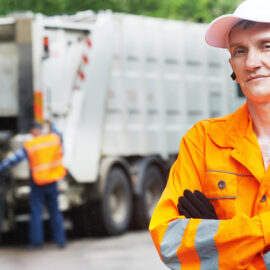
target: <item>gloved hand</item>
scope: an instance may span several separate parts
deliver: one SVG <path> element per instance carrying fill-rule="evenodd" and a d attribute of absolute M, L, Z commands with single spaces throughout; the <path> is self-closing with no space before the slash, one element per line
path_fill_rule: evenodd
<path fill-rule="evenodd" d="M 195 190 L 193 194 L 190 190 L 186 189 L 184 192 L 184 196 L 180 196 L 178 199 L 178 205 L 177 205 L 180 215 L 184 215 L 187 218 L 191 218 L 210 219 L 218 219 L 213 206 L 205 195 L 201 192 L 197 190 Z"/>

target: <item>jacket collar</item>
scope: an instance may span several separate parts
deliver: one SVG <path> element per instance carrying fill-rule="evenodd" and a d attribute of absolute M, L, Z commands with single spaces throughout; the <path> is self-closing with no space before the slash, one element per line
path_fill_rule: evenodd
<path fill-rule="evenodd" d="M 247 105 L 245 102 L 236 112 L 218 120 L 214 120 L 214 122 L 209 131 L 208 134 L 212 141 L 217 145 L 223 148 L 232 148 L 231 154 L 232 158 L 233 158 L 239 162 L 244 166 L 260 181 L 263 177 L 265 173 L 261 152 L 256 136 L 253 130 L 252 121 L 251 117 L 248 111 Z"/>
<path fill-rule="evenodd" d="M 248 111 L 247 104 L 245 103 L 234 113 L 222 118 L 216 120 L 212 120 L 215 122 L 211 126 L 211 128 L 208 133 L 210 137 L 214 142 L 216 144 L 221 147 L 230 148 L 235 148 L 236 145 L 238 145 L 239 140 L 245 137 L 255 136 L 252 125 L 252 121 Z"/>

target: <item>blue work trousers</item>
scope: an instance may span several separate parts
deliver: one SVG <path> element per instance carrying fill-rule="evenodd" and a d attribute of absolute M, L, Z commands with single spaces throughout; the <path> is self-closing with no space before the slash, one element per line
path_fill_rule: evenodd
<path fill-rule="evenodd" d="M 37 246 L 42 245 L 44 241 L 43 236 L 43 225 L 42 214 L 44 205 L 46 206 L 50 216 L 50 222 L 52 234 L 54 242 L 60 246 L 65 245 L 66 241 L 65 231 L 63 225 L 63 218 L 58 206 L 57 195 L 58 197 L 57 182 L 41 186 L 36 185 L 33 181 L 31 181 L 30 204 L 31 215 L 29 232 L 30 244 Z"/>

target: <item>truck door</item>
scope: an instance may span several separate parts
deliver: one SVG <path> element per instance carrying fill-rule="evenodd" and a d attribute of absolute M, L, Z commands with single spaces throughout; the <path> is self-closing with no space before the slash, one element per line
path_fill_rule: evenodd
<path fill-rule="evenodd" d="M 70 106 L 72 90 L 74 90 L 75 85 L 75 81 L 81 60 L 85 37 L 89 33 L 83 30 L 77 30 L 66 28 L 48 27 L 46 26 L 43 34 L 44 46 L 42 66 L 42 76 L 41 80 L 44 98 L 45 113 L 45 117 L 50 118 L 53 116 L 62 117 L 68 114 Z"/>

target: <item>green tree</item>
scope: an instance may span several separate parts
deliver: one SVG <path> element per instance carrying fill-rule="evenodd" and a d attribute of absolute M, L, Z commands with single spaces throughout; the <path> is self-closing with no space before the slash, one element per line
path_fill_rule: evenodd
<path fill-rule="evenodd" d="M 82 0 L 78 1 L 70 0 L 0 0 L 0 14 L 4 15 L 9 13 L 25 11 L 31 10 L 35 13 L 41 13 L 49 15 L 62 14 L 70 14 L 84 10 L 91 10 L 96 11 L 109 9 L 115 12 L 120 12 L 144 15 L 165 18 L 181 20 L 198 21 L 208 22 L 219 15 L 226 13 L 231 13 L 242 0 L 215 0 L 217 1 L 209 0 Z"/>

